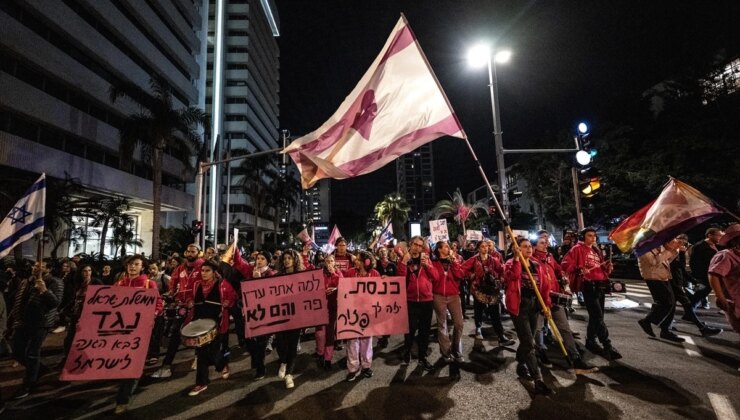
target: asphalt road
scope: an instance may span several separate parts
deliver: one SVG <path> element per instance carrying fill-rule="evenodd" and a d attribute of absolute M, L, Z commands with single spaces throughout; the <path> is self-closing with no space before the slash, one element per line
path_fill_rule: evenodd
<path fill-rule="evenodd" d="M 296 369 L 296 387 L 288 391 L 276 375 L 278 365 L 275 354 L 268 355 L 268 378 L 255 382 L 249 366 L 249 356 L 234 350 L 231 365 L 232 377 L 224 381 L 214 371 L 210 387 L 198 397 L 186 396 L 194 384 L 195 373 L 189 369 L 193 350 L 183 350 L 178 353 L 172 379 L 157 381 L 147 377 L 141 381 L 128 412 L 122 418 L 150 419 L 177 418 L 230 419 L 234 418 L 319 419 L 427 419 L 440 418 L 491 419 L 539 418 L 598 419 L 638 418 L 651 419 L 737 419 L 740 410 L 740 335 L 729 330 L 723 317 L 715 309 L 699 311 L 700 317 L 711 325 L 723 327 L 726 331 L 715 337 L 703 338 L 694 326 L 681 321 L 676 323 L 677 333 L 687 338 L 687 343 L 677 344 L 647 337 L 635 322 L 646 313 L 651 300 L 643 282 L 628 281 L 627 297 L 636 303 L 633 308 L 610 310 L 606 318 L 612 341 L 625 358 L 612 363 L 586 352 L 584 357 L 589 363 L 601 367 L 599 372 L 577 377 L 569 371 L 555 347 L 548 352 L 555 368 L 544 369 L 545 381 L 556 391 L 552 397 L 533 396 L 531 383 L 519 380 L 515 373 L 515 346 L 495 349 L 496 340 L 484 340 L 483 351 L 473 349 L 473 319 L 466 320 L 463 343 L 467 362 L 460 366 L 458 379 L 453 375 L 455 367 L 441 365 L 433 372 L 423 373 L 413 360 L 410 366 L 401 366 L 400 337 L 392 337 L 389 348 L 376 350 L 373 365 L 375 377 L 345 383 L 344 350 L 336 353 L 334 370 L 327 372 L 318 369 L 313 359 L 314 342 L 310 334 L 305 336 Z M 18 402 L 9 401 L 3 418 L 70 419 L 111 417 L 117 383 L 110 381 L 67 383 L 58 381 L 58 370 L 44 375 L 37 392 Z M 19 383 L 23 372 L 8 359 L 0 362 L 0 382 L 4 398 L 9 398 Z M 48 337 L 43 353 L 44 363 L 52 367 L 59 361 L 63 333 Z M 586 310 L 578 308 L 571 318 L 572 329 L 585 335 Z M 431 362 L 439 359 L 437 344 L 432 344 Z M 504 320 L 505 328 L 513 333 L 512 321 Z M 492 329 L 483 328 L 493 337 Z M 148 368 L 147 375 L 156 369 Z"/>

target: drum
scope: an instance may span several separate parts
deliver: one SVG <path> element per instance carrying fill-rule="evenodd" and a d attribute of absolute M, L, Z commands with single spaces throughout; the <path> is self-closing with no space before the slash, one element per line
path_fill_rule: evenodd
<path fill-rule="evenodd" d="M 216 322 L 212 319 L 199 319 L 191 322 L 181 329 L 181 333 L 183 344 L 188 347 L 201 347 L 213 341 L 218 336 Z"/>
<path fill-rule="evenodd" d="M 572 306 L 572 295 L 566 294 L 564 293 L 550 292 L 550 297 L 553 305 L 558 305 L 563 307 L 568 308 Z"/>

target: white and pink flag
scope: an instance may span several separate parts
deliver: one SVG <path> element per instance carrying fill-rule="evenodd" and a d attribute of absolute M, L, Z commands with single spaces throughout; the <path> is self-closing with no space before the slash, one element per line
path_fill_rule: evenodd
<path fill-rule="evenodd" d="M 317 181 L 324 178 L 344 179 L 369 173 L 428 142 L 443 136 L 466 138 L 465 133 L 427 61 L 406 19 L 402 15 L 382 50 L 354 89 L 330 118 L 318 129 L 292 142 L 283 152 L 289 154 L 299 168 L 304 189 L 310 188 Z"/>

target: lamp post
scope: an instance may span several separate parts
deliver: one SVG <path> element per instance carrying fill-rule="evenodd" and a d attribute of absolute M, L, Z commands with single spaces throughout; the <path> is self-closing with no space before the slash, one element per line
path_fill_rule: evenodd
<path fill-rule="evenodd" d="M 498 171 L 499 186 L 501 194 L 501 198 L 502 209 L 506 218 L 510 219 L 510 204 L 508 194 L 508 188 L 505 167 L 499 107 L 497 82 L 496 63 L 504 63 L 508 62 L 511 56 L 511 52 L 507 50 L 497 52 L 492 59 L 492 55 L 489 47 L 480 45 L 472 48 L 468 54 L 468 58 L 471 65 L 475 67 L 480 67 L 487 65 L 489 80 L 489 87 L 491 99 L 494 130 L 494 139 L 496 159 Z"/>

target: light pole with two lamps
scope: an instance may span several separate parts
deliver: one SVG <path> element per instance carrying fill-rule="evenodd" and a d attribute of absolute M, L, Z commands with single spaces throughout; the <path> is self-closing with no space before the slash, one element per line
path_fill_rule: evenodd
<path fill-rule="evenodd" d="M 510 208 L 505 167 L 504 156 L 498 98 L 496 63 L 504 63 L 508 62 L 511 56 L 511 52 L 507 50 L 498 51 L 493 55 L 490 47 L 483 45 L 479 45 L 470 49 L 468 53 L 468 60 L 471 66 L 479 68 L 487 64 L 494 128 L 494 139 L 497 169 L 499 181 L 499 186 L 502 199 L 501 202 L 504 215 L 508 221 L 510 215 Z"/>

